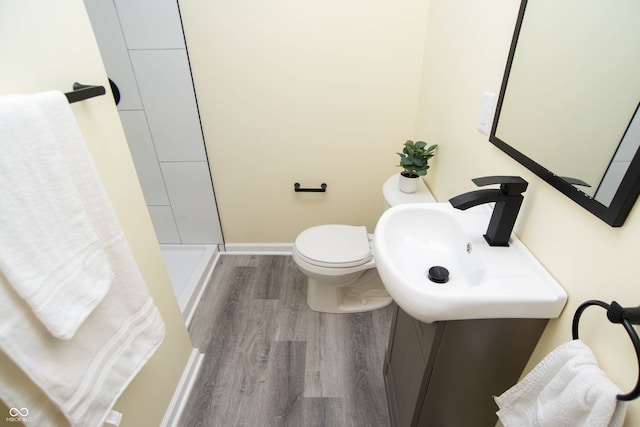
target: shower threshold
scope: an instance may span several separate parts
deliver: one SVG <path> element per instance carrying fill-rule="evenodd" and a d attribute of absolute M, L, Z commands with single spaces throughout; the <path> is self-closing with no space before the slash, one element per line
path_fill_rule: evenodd
<path fill-rule="evenodd" d="M 171 282 L 181 311 L 186 324 L 189 325 L 198 303 L 212 273 L 219 252 L 216 245 L 172 244 L 161 244 L 160 247 Z"/>

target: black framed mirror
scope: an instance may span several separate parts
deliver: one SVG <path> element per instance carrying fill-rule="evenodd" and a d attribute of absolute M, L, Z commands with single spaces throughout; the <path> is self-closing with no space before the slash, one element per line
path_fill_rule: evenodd
<path fill-rule="evenodd" d="M 499 96 L 489 141 L 574 201 L 611 226 L 622 226 L 640 193 L 640 38 L 640 1 L 609 2 L 601 0 L 522 0 Z"/>

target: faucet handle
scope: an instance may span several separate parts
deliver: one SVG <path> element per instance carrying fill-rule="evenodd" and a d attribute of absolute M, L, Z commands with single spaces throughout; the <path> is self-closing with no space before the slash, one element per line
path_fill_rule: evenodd
<path fill-rule="evenodd" d="M 519 176 L 488 176 L 486 177 L 473 178 L 472 182 L 478 186 L 483 186 L 495 184 L 500 184 L 500 189 L 504 195 L 515 196 L 525 192 L 528 186 L 528 182 Z"/>

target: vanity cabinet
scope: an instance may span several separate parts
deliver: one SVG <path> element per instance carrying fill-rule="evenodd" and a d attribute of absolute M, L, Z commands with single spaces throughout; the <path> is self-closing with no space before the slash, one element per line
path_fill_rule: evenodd
<path fill-rule="evenodd" d="M 392 427 L 424 426 L 443 427 L 494 427 L 497 421 L 497 406 L 492 397 L 501 394 L 517 382 L 547 323 L 548 319 L 481 319 L 448 321 L 429 324 L 415 320 L 398 307 L 395 311 L 388 348 L 385 358 L 384 375 L 390 418 Z"/>

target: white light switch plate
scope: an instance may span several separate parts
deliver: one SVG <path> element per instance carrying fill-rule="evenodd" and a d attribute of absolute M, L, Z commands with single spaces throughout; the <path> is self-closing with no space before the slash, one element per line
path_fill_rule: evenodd
<path fill-rule="evenodd" d="M 484 92 L 483 94 L 480 114 L 480 118 L 478 124 L 478 130 L 488 135 L 490 133 L 493 117 L 496 94 L 489 92 Z"/>

